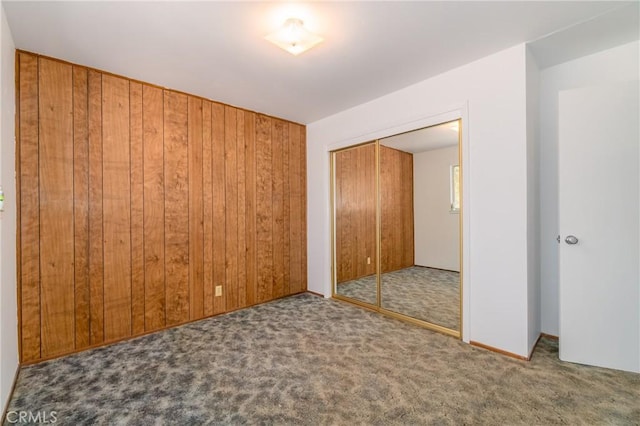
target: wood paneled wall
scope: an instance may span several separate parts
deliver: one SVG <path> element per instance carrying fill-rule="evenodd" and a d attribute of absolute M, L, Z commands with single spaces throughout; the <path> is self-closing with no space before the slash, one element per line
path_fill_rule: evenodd
<path fill-rule="evenodd" d="M 355 279 L 376 273 L 376 173 L 375 142 L 340 151 L 335 154 L 334 170 L 335 176 L 335 219 L 336 271 L 338 283 Z M 414 266 L 413 168 L 413 155 L 408 153 L 380 145 L 381 233 L 381 269 L 383 273 Z"/>
<path fill-rule="evenodd" d="M 341 151 L 335 153 L 334 161 L 335 209 L 335 240 L 336 260 L 335 264 L 338 283 L 355 279 L 376 273 L 376 171 L 375 142 Z"/>
<path fill-rule="evenodd" d="M 49 358 L 259 303 L 306 290 L 306 130 L 304 126 L 26 52 L 17 52 L 18 84 L 19 301 L 21 360 L 27 363 Z M 222 286 L 222 295 L 216 296 L 216 286 Z"/>
<path fill-rule="evenodd" d="M 414 182 L 413 175 L 413 154 L 380 145 L 380 186 L 381 208 L 381 269 L 382 273 L 398 270 L 414 265 L 414 222 L 413 189 Z"/>

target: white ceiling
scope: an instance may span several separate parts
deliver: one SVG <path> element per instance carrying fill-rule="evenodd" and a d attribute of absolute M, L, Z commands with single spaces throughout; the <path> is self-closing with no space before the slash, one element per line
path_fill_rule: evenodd
<path fill-rule="evenodd" d="M 59 58 L 306 124 L 376 98 L 456 67 L 520 43 L 535 40 L 623 7 L 637 14 L 637 2 L 537 2 L 363 2 L 315 2 L 294 4 L 279 2 L 198 2 L 176 1 L 137 2 L 57 1 L 2 1 L 17 48 Z M 319 46 L 295 58 L 262 38 L 292 14 L 300 17 L 310 29 L 326 38 Z M 615 20 L 598 29 L 597 38 L 604 44 L 620 31 Z M 544 44 L 539 51 L 550 50 Z"/>
<path fill-rule="evenodd" d="M 458 122 L 454 121 L 408 132 L 379 140 L 382 145 L 414 154 L 448 147 L 457 145 L 459 141 L 458 132 Z"/>

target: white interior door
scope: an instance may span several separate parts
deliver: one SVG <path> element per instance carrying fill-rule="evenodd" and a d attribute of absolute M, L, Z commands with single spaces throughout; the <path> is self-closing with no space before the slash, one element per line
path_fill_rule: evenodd
<path fill-rule="evenodd" d="M 560 360 L 636 372 L 640 372 L 640 196 L 639 154 L 640 134 L 639 81 L 568 90 L 559 94 L 559 213 L 560 241 Z"/>

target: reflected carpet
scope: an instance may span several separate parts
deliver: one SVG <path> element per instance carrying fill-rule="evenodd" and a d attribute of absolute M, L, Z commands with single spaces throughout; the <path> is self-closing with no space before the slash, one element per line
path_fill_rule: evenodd
<path fill-rule="evenodd" d="M 381 295 L 383 308 L 455 330 L 460 330 L 460 274 L 456 272 L 418 266 L 414 266 L 396 271 L 386 273 L 382 275 Z M 376 276 L 373 275 L 338 284 L 338 294 L 367 302 L 376 305 Z"/>

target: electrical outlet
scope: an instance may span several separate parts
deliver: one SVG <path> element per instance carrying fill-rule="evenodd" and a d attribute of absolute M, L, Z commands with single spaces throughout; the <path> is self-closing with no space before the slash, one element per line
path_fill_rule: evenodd
<path fill-rule="evenodd" d="M 367 264 L 370 265 L 371 263 L 371 258 L 369 257 L 367 257 Z"/>
<path fill-rule="evenodd" d="M 215 289 L 215 296 L 222 296 L 222 286 L 216 286 Z"/>

